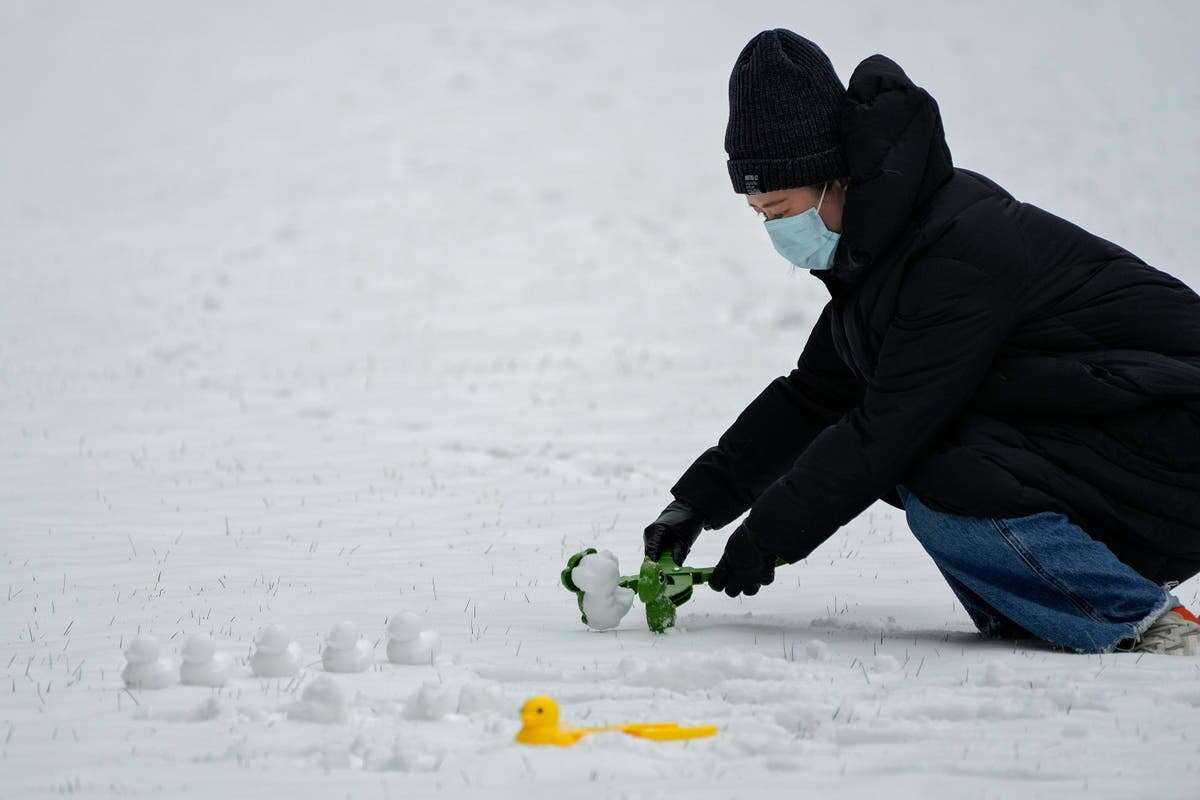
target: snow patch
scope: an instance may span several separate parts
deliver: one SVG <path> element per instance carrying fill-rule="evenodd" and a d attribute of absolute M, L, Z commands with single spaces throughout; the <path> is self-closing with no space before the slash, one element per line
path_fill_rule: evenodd
<path fill-rule="evenodd" d="M 432 748 L 420 737 L 403 733 L 395 739 L 390 758 L 378 765 L 377 769 L 404 772 L 433 772 L 439 768 L 445 756 L 444 751 Z"/>
<path fill-rule="evenodd" d="M 335 724 L 347 721 L 349 714 L 349 705 L 345 692 L 337 682 L 328 676 L 319 676 L 304 688 L 300 700 L 286 707 L 287 719 L 327 724 Z"/>
<path fill-rule="evenodd" d="M 872 619 L 857 619 L 839 615 L 840 616 L 827 616 L 813 619 L 810 623 L 812 627 L 850 631 L 859 631 L 894 634 L 904 632 L 904 628 L 898 624 L 894 616 L 890 616 Z"/>
<path fill-rule="evenodd" d="M 522 701 L 509 696 L 495 686 L 472 682 L 462 685 L 458 696 L 457 713 L 465 715 L 476 715 L 504 713 L 515 716 Z"/>
<path fill-rule="evenodd" d="M 828 644 L 816 638 L 805 643 L 803 651 L 806 658 L 815 661 L 830 661 L 830 650 Z"/>
<path fill-rule="evenodd" d="M 459 706 L 459 688 L 433 681 L 426 681 L 408 699 L 404 705 L 404 717 L 411 720 L 439 720 L 454 712 Z"/>
<path fill-rule="evenodd" d="M 725 681 L 734 679 L 751 680 L 782 680 L 796 675 L 794 669 L 784 660 L 760 655 L 727 652 L 715 654 L 696 653 L 660 659 L 650 662 L 634 658 L 625 658 L 618 663 L 617 671 L 624 683 L 636 686 L 648 686 L 681 691 L 711 688 Z"/>

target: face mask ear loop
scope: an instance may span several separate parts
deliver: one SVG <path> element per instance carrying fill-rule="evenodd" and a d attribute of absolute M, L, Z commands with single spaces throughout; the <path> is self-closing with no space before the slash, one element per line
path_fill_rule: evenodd
<path fill-rule="evenodd" d="M 828 180 L 823 186 L 822 192 L 820 196 L 819 201 L 816 207 L 816 210 L 819 215 L 819 210 L 826 190 L 828 186 Z"/>

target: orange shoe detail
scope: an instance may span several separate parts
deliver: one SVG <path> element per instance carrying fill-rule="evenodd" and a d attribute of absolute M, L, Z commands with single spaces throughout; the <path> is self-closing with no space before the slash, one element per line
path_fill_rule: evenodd
<path fill-rule="evenodd" d="M 1200 624 L 1200 618 L 1199 618 L 1184 606 L 1178 606 L 1171 609 L 1174 612 L 1185 619 Z"/>

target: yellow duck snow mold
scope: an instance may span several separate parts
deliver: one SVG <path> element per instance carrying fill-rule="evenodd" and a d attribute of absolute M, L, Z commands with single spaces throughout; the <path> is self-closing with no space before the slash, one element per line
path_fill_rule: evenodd
<path fill-rule="evenodd" d="M 559 726 L 559 711 L 556 702 L 547 696 L 537 696 L 527 700 L 521 709 L 521 718 L 522 726 L 515 737 L 518 743 L 529 745 L 547 745 L 568 746 L 574 744 L 588 732 L 580 729 L 564 730 Z"/>
<path fill-rule="evenodd" d="M 641 738 L 663 741 L 670 740 L 683 740 L 713 736 L 718 731 L 715 725 L 683 727 L 673 722 L 649 723 L 632 723 L 604 726 L 577 728 L 564 728 L 560 726 L 559 711 L 556 701 L 547 696 L 536 696 L 527 700 L 521 709 L 522 726 L 515 738 L 516 743 L 530 745 L 571 746 L 587 734 L 601 732 L 620 732 Z"/>

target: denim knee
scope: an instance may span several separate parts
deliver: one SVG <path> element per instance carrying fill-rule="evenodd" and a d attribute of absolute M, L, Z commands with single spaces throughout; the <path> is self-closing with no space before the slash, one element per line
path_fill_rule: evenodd
<path fill-rule="evenodd" d="M 923 504 L 917 496 L 905 487 L 901 485 L 896 488 L 904 504 L 906 522 L 916 538 L 924 545 L 935 549 L 940 539 L 939 533 L 950 533 L 950 527 L 938 523 L 937 517 L 942 516 Z"/>

